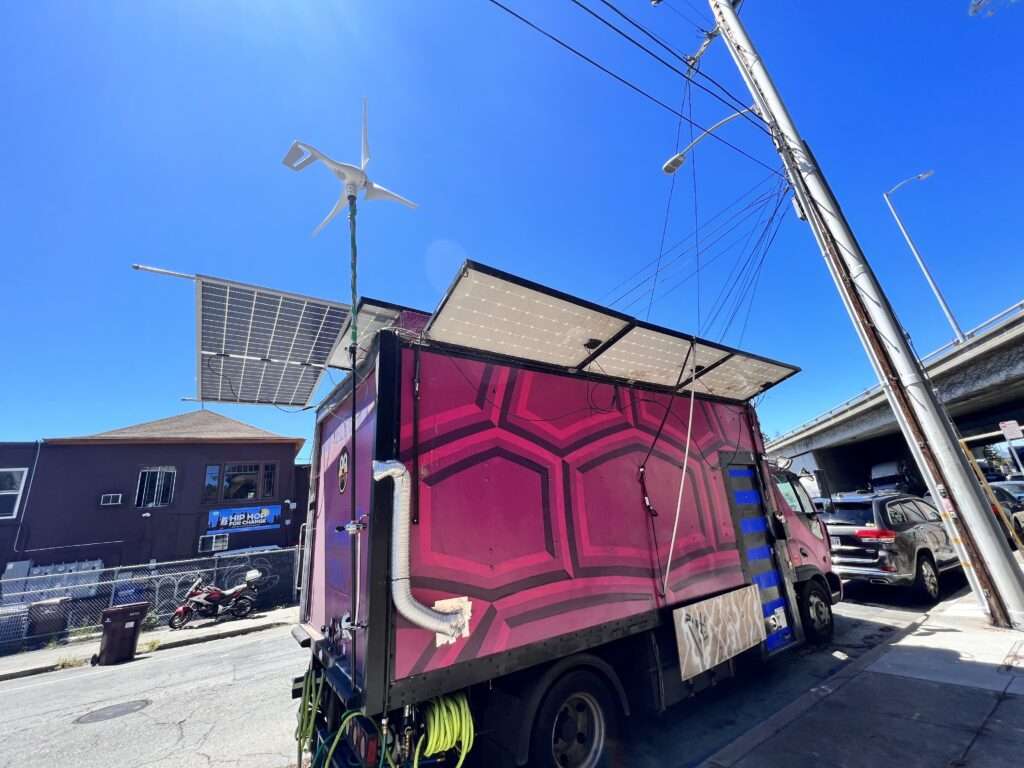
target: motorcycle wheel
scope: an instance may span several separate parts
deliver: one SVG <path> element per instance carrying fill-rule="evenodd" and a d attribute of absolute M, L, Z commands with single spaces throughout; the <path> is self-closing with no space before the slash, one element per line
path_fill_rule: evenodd
<path fill-rule="evenodd" d="M 249 615 L 254 608 L 254 601 L 250 598 L 242 598 L 235 603 L 230 610 L 231 610 L 232 615 L 238 618 L 243 618 Z"/>
<path fill-rule="evenodd" d="M 192 610 L 188 610 L 181 613 L 176 613 L 172 615 L 168 623 L 170 628 L 173 630 L 179 629 L 183 627 L 188 623 L 192 616 Z"/>

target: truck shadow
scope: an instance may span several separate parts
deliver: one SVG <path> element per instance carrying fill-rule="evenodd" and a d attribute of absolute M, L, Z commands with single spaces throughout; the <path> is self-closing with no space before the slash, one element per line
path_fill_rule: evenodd
<path fill-rule="evenodd" d="M 879 620 L 836 615 L 836 633 L 831 643 L 805 647 L 784 653 L 765 661 L 758 658 L 741 658 L 736 676 L 671 707 L 658 715 L 636 710 L 624 723 L 621 736 L 623 752 L 630 756 L 629 766 L 696 766 L 755 727 L 810 690 L 826 685 L 833 676 L 849 667 L 856 659 L 876 647 L 887 644 L 900 635 L 900 628 Z"/>

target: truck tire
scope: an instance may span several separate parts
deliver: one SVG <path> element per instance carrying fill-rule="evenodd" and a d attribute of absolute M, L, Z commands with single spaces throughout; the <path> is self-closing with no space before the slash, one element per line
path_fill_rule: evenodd
<path fill-rule="evenodd" d="M 802 583 L 799 588 L 799 598 L 798 602 L 801 620 L 807 642 L 814 644 L 823 644 L 831 641 L 834 631 L 834 622 L 831 604 L 831 597 L 827 589 L 816 579 L 811 579 Z"/>
<path fill-rule="evenodd" d="M 530 739 L 530 766 L 541 768 L 594 768 L 617 765 L 618 707 L 607 685 L 599 675 L 587 669 L 577 669 L 566 674 L 555 682 L 547 692 L 537 712 Z"/>
<path fill-rule="evenodd" d="M 940 595 L 940 589 L 938 572 L 931 556 L 927 554 L 919 554 L 917 561 L 913 590 L 916 597 L 920 602 L 926 605 L 933 605 L 938 602 Z"/>

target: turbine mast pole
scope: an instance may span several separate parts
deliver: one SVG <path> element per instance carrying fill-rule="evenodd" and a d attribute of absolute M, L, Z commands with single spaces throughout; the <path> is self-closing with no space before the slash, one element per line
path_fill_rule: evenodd
<path fill-rule="evenodd" d="M 810 150 L 798 132 L 762 60 L 739 19 L 731 0 L 708 0 L 719 31 L 763 117 L 769 123 L 778 152 L 840 294 L 923 477 L 940 507 L 941 516 L 975 593 L 996 627 L 1024 626 L 1024 576 L 1011 553 L 986 499 L 958 444 L 956 433 L 893 311 Z"/>
<path fill-rule="evenodd" d="M 351 292 L 350 333 L 351 419 L 349 490 L 351 504 L 352 546 L 351 558 L 352 614 L 351 622 L 355 631 L 360 629 L 359 606 L 360 584 L 360 545 L 359 518 L 357 507 L 358 466 L 357 461 L 357 370 L 358 335 L 357 322 L 358 306 L 356 218 L 357 214 L 357 198 L 354 190 L 347 196 L 348 204 L 348 216 L 350 228 L 350 272 Z M 357 641 L 353 637 L 352 646 L 352 665 L 353 675 L 356 668 Z"/>

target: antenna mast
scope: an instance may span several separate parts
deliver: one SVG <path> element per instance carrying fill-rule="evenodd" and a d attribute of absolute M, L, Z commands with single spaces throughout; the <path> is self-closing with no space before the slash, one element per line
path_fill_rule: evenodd
<path fill-rule="evenodd" d="M 940 512 L 974 592 L 996 626 L 1024 628 L 1024 578 L 990 510 L 989 503 L 959 447 L 955 431 L 874 274 L 810 150 L 801 137 L 761 59 L 739 19 L 731 0 L 708 0 L 718 31 L 761 113 L 772 129 L 775 145 L 841 297 L 889 401 L 908 446 L 934 498 L 941 506 Z"/>

